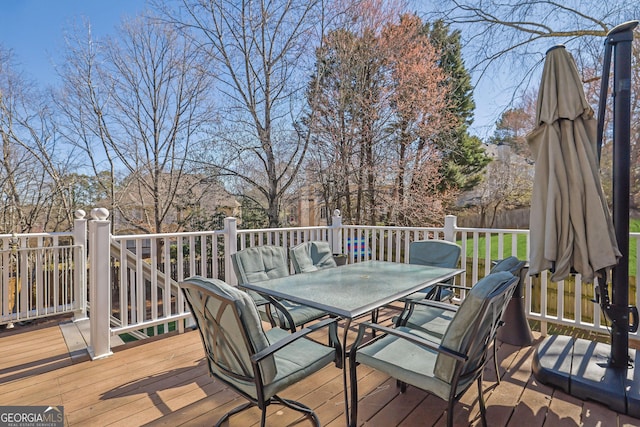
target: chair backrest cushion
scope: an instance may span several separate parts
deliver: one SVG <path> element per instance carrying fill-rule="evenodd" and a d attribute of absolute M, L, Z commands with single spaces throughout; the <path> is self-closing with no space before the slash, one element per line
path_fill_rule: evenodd
<path fill-rule="evenodd" d="M 514 256 L 509 257 L 501 260 L 496 263 L 491 270 L 491 273 L 494 273 L 502 271 L 508 271 L 515 276 L 519 276 L 521 270 L 525 266 L 526 262 L 520 260 Z"/>
<path fill-rule="evenodd" d="M 483 347 L 487 345 L 493 324 L 496 320 L 494 316 L 500 316 L 503 314 L 489 305 L 493 301 L 502 305 L 507 295 L 502 298 L 496 298 L 498 292 L 505 292 L 509 290 L 508 298 L 510 298 L 514 287 L 513 283 L 518 281 L 511 273 L 506 271 L 490 274 L 477 282 L 467 294 L 449 325 L 441 341 L 441 345 L 452 350 L 467 354 L 472 340 L 479 344 Z M 456 361 L 450 357 L 439 354 L 434 370 L 435 376 L 449 383 L 453 379 Z M 474 354 L 469 357 L 479 357 L 483 354 Z M 470 359 L 467 363 L 472 365 L 476 362 Z"/>
<path fill-rule="evenodd" d="M 333 257 L 332 251 L 328 242 L 324 241 L 310 241 L 299 244 L 290 249 L 290 258 L 293 266 L 296 273 L 302 273 L 314 271 L 326 268 L 336 267 L 336 263 Z"/>
<path fill-rule="evenodd" d="M 287 256 L 287 250 L 283 247 L 266 245 L 252 247 L 239 251 L 231 255 L 233 265 L 239 284 L 258 282 L 275 278 L 284 277 L 290 274 Z"/>
<path fill-rule="evenodd" d="M 411 242 L 409 249 L 409 263 L 414 264 L 433 266 L 438 267 L 453 268 L 457 267 L 459 261 L 461 256 L 461 247 L 455 243 L 442 240 L 424 240 Z"/>
<path fill-rule="evenodd" d="M 251 386 L 253 381 L 242 381 L 236 376 L 252 378 L 254 373 L 250 357 L 268 346 L 269 342 L 264 332 L 260 318 L 254 302 L 247 293 L 220 280 L 194 276 L 179 284 L 183 290 L 201 334 L 211 373 L 232 383 L 237 383 L 241 387 Z M 274 357 L 266 357 L 260 364 L 263 382 L 268 385 L 276 376 L 277 372 Z M 229 375 L 228 370 L 236 375 Z"/>

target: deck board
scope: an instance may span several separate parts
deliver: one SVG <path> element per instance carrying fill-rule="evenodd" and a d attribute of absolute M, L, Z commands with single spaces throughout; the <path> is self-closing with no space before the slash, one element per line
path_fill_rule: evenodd
<path fill-rule="evenodd" d="M 96 361 L 71 359 L 58 324 L 35 328 L 24 327 L 22 331 L 0 331 L 3 355 L 0 359 L 0 402 L 4 405 L 64 405 L 66 424 L 72 426 L 197 426 L 211 425 L 225 413 L 243 402 L 242 398 L 207 374 L 199 333 L 190 331 L 141 344 L 118 347 L 112 356 Z M 483 382 L 490 426 L 595 426 L 599 425 L 640 426 L 640 420 L 618 413 L 596 402 L 580 400 L 561 391 L 539 383 L 531 374 L 531 363 L 534 347 L 520 347 L 499 343 L 498 355 L 501 383 L 497 385 L 493 364 L 487 366 Z M 421 390 L 409 387 L 407 393 L 400 394 L 394 379 L 362 365 L 358 370 L 359 412 L 359 425 L 374 426 L 444 426 L 446 422 L 446 402 Z M 324 426 L 345 426 L 342 372 L 331 365 L 284 391 L 281 396 L 298 400 L 314 409 Z M 472 387 L 455 406 L 455 425 L 480 425 L 476 387 Z M 268 410 L 267 426 L 304 426 L 312 424 L 294 411 L 275 405 Z M 229 426 L 259 426 L 260 414 L 256 408 L 233 416 Z M 536 334 L 536 344 L 542 339 Z"/>

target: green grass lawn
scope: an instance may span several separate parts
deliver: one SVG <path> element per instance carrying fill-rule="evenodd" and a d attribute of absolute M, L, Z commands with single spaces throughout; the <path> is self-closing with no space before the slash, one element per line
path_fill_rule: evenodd
<path fill-rule="evenodd" d="M 527 251 L 527 241 L 525 235 L 517 235 L 517 252 L 521 258 L 525 258 Z M 499 246 L 498 235 L 491 235 L 491 254 L 490 258 L 494 260 L 499 259 L 500 255 L 498 253 Z M 512 239 L 510 235 L 508 236 L 504 236 L 503 249 L 503 257 L 509 256 L 512 252 Z M 478 239 L 478 249 L 479 253 L 478 256 L 481 260 L 485 258 L 486 250 L 486 237 L 480 236 Z M 469 258 L 473 257 L 473 238 L 469 238 L 467 241 L 466 256 Z M 456 243 L 461 244 L 461 240 Z"/>
<path fill-rule="evenodd" d="M 629 274 L 632 278 L 636 276 L 636 262 L 637 252 L 635 239 L 631 239 L 629 250 Z M 517 252 L 520 258 L 525 259 L 527 252 L 527 245 L 526 236 L 522 235 L 518 235 L 517 242 Z M 491 235 L 491 259 L 495 260 L 500 258 L 498 251 L 499 244 L 498 235 Z M 512 240 L 511 235 L 504 236 L 503 249 L 504 257 L 509 256 L 512 252 Z M 486 238 L 480 235 L 478 242 L 479 258 L 484 260 L 486 251 Z M 640 219 L 630 219 L 630 232 L 640 232 Z M 466 254 L 467 258 L 473 257 L 473 241 L 471 237 L 467 242 Z M 462 242 L 458 240 L 458 245 Z"/>
<path fill-rule="evenodd" d="M 593 321 L 595 307 L 592 302 L 594 295 L 594 288 L 592 284 L 583 283 L 581 292 L 582 298 L 582 321 L 589 322 Z M 635 284 L 637 251 L 637 239 L 631 238 L 629 248 L 629 264 L 630 288 L 629 300 L 634 303 L 636 296 L 636 288 Z M 564 282 L 564 291 L 562 297 L 564 301 L 565 311 L 564 316 L 572 319 L 575 294 L 575 284 L 574 277 L 570 276 Z M 512 235 L 503 235 L 503 253 L 501 257 L 498 253 L 499 241 L 499 235 L 492 235 L 490 243 L 491 250 L 490 259 L 495 260 L 506 257 L 512 253 Z M 547 309 L 549 315 L 556 315 L 558 300 L 558 285 L 550 281 L 547 286 Z M 531 298 L 532 310 L 537 312 L 540 308 L 540 286 L 535 286 L 535 282 L 540 278 L 534 278 L 534 285 L 531 289 L 532 293 Z M 480 271 L 484 271 L 483 264 L 486 252 L 486 235 L 480 235 L 477 243 L 479 255 Z M 526 259 L 527 249 L 527 240 L 525 235 L 518 235 L 516 240 L 518 257 L 522 259 Z M 473 238 L 467 239 L 466 254 L 468 260 L 472 260 L 473 254 Z M 632 219 L 630 223 L 630 232 L 635 233 L 640 232 L 640 219 Z M 466 266 L 469 275 L 471 270 L 471 265 Z M 458 244 L 463 243 L 458 240 Z"/>

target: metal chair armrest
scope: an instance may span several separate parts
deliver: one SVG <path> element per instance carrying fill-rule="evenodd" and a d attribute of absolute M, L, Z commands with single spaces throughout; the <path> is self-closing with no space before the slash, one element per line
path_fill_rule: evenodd
<path fill-rule="evenodd" d="M 464 354 L 443 346 L 440 344 L 408 333 L 397 329 L 391 328 L 368 322 L 363 322 L 359 327 L 358 337 L 361 337 L 367 327 L 384 333 L 386 335 L 381 335 L 364 344 L 366 346 L 382 338 L 387 335 L 393 335 L 413 343 L 419 346 L 428 348 L 442 354 L 444 354 L 458 361 L 464 362 L 469 358 Z M 351 354 L 355 354 L 360 347 L 359 342 L 361 340 L 356 339 L 351 349 Z"/>
<path fill-rule="evenodd" d="M 438 308 L 449 311 L 458 311 L 459 306 L 450 303 L 446 303 L 438 301 L 432 300 L 428 300 L 415 300 L 406 302 L 409 305 L 418 305 L 422 306 Z"/>
<path fill-rule="evenodd" d="M 270 345 L 259 352 L 251 356 L 251 361 L 255 363 L 259 362 L 265 358 L 282 349 L 293 342 L 306 336 L 315 331 L 325 327 L 337 324 L 339 318 L 328 318 L 313 324 L 288 335 L 284 338 L 275 343 Z M 334 344 L 339 346 L 339 342 L 336 337 Z"/>

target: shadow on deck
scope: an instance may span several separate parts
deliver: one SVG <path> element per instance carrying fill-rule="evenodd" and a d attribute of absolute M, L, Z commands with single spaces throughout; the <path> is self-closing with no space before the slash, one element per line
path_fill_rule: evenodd
<path fill-rule="evenodd" d="M 69 319 L 59 319 L 10 330 L 0 330 L 3 353 L 0 363 L 0 401 L 4 405 L 63 405 L 67 426 L 212 425 L 226 412 L 240 403 L 242 399 L 222 384 L 208 376 L 199 335 L 193 332 L 117 347 L 111 357 L 94 361 L 73 354 L 76 350 L 66 345 L 60 323 Z M 532 347 L 520 347 L 499 343 L 500 374 L 502 381 L 497 385 L 492 363 L 488 364 L 484 378 L 489 426 L 495 426 L 640 426 L 640 420 L 619 414 L 596 402 L 580 400 L 538 382 L 531 374 L 531 360 L 535 345 L 540 342 L 540 334 L 534 332 L 536 340 Z M 400 394 L 393 379 L 363 366 L 359 371 L 360 404 L 359 409 L 359 425 L 378 426 L 440 426 L 446 423 L 446 403 L 436 397 L 412 387 L 404 394 Z M 345 420 L 341 370 L 329 366 L 286 391 L 282 396 L 299 400 L 314 409 L 324 426 L 344 426 Z M 462 398 L 456 408 L 455 425 L 480 425 L 476 389 L 472 387 Z M 310 425 L 309 421 L 300 418 L 298 413 L 275 406 L 269 410 L 267 424 L 273 426 Z M 254 409 L 231 418 L 230 426 L 246 426 L 259 425 L 260 413 Z M 394 313 L 392 309 L 387 309 L 386 322 Z"/>

